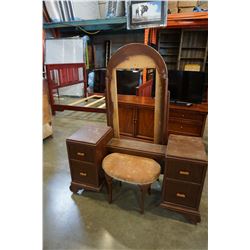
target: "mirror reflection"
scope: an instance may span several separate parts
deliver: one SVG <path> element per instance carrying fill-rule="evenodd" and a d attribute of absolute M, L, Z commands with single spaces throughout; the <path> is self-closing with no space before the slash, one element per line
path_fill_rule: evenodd
<path fill-rule="evenodd" d="M 116 71 L 117 85 L 117 93 L 120 95 L 132 95 L 139 96 L 154 97 L 155 93 L 155 68 L 144 68 L 146 69 L 139 68 L 136 68 L 132 69 L 117 69 Z"/>
<path fill-rule="evenodd" d="M 122 68 L 116 68 L 116 82 L 118 98 L 119 129 L 119 134 L 124 138 L 136 138 L 142 140 L 153 142 L 154 138 L 154 117 L 154 111 L 155 101 L 154 97 L 155 93 L 155 84 L 156 72 L 155 68 L 132 68 L 128 69 Z"/>

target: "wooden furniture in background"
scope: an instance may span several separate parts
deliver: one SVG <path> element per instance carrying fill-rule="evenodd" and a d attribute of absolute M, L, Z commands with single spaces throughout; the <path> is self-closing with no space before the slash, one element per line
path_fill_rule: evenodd
<path fill-rule="evenodd" d="M 103 125 L 91 124 L 86 124 L 80 129 L 72 135 L 66 140 L 69 162 L 72 181 L 70 186 L 70 190 L 74 193 L 77 193 L 78 190 L 83 189 L 96 191 L 100 191 L 102 187 L 104 178 L 103 172 L 101 168 L 101 163 L 103 159 L 107 153 L 106 145 L 109 140 L 113 137 L 113 132 L 112 128 Z"/>
<path fill-rule="evenodd" d="M 153 79 L 151 79 L 149 80 L 143 84 L 140 85 L 136 90 L 136 95 L 138 96 L 142 96 L 151 97 L 152 95 Z"/>
<path fill-rule="evenodd" d="M 118 95 L 119 118 L 120 136 L 132 137 L 143 140 L 149 141 L 153 142 L 153 137 L 154 125 L 153 121 L 154 117 L 154 99 L 150 97 L 132 96 Z M 201 104 L 194 104 L 188 107 L 171 104 L 170 103 L 169 110 L 168 126 L 166 126 L 166 136 L 169 134 L 176 134 L 193 136 L 202 137 L 204 130 L 206 122 L 206 118 L 208 113 L 208 106 L 206 102 Z"/>
<path fill-rule="evenodd" d="M 203 103 L 199 104 L 193 104 L 192 106 L 186 107 L 188 106 L 183 106 L 172 104 L 170 104 L 169 116 L 168 131 L 169 134 L 174 134 L 185 135 L 190 136 L 203 137 L 204 130 L 206 122 L 206 120 L 208 112 L 208 103 Z"/>
<path fill-rule="evenodd" d="M 44 79 L 43 82 L 43 139 L 47 138 L 48 137 L 53 135 L 52 123 L 52 119 L 51 108 L 49 103 L 48 86 L 47 80 Z"/>
<path fill-rule="evenodd" d="M 185 70 L 185 65 L 190 64 L 196 64 L 200 65 L 201 72 L 202 71 L 208 72 L 208 29 L 165 29 L 159 31 L 158 47 L 158 51 L 163 57 L 166 63 L 169 70 Z"/>
<path fill-rule="evenodd" d="M 181 213 L 191 222 L 195 224 L 201 221 L 199 210 L 200 201 L 202 192 L 207 169 L 207 157 L 202 139 L 203 138 L 175 135 L 170 135 L 169 138 L 166 153 L 166 166 L 164 176 L 162 191 L 162 199 L 161 206 L 168 209 Z"/>
<path fill-rule="evenodd" d="M 82 103 L 86 101 L 91 98 L 97 97 L 98 96 L 87 97 L 87 78 L 86 67 L 84 63 L 76 63 L 72 64 L 54 64 L 46 65 L 46 71 L 48 83 L 49 91 L 50 102 L 52 110 L 52 114 L 54 115 L 56 111 L 60 111 L 69 110 L 89 112 L 106 113 L 105 108 L 93 107 L 93 102 L 92 104 L 88 104 L 84 106 L 76 106 L 76 104 Z M 59 89 L 65 87 L 81 83 L 83 82 L 83 96 L 86 97 L 69 104 L 56 104 L 54 100 L 54 91 Z"/>

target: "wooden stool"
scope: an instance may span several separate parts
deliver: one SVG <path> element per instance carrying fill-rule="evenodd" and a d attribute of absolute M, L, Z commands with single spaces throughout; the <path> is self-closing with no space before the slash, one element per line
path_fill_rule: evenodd
<path fill-rule="evenodd" d="M 153 159 L 142 157 L 124 154 L 118 153 L 112 153 L 107 156 L 103 159 L 102 166 L 104 170 L 107 183 L 108 187 L 109 201 L 110 204 L 112 201 L 112 180 L 115 179 L 120 181 L 138 185 L 141 192 L 141 201 L 140 205 L 142 215 L 144 212 L 144 197 L 146 192 L 150 193 L 150 187 L 153 182 L 157 180 L 160 174 L 161 169 L 159 164 L 155 161 Z"/>

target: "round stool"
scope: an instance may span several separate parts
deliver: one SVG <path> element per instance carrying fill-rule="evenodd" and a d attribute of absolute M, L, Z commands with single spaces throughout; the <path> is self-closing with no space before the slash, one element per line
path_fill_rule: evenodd
<path fill-rule="evenodd" d="M 141 213 L 144 213 L 144 197 L 146 192 L 150 193 L 150 187 L 153 182 L 157 180 L 160 174 L 161 167 L 155 160 L 148 158 L 137 156 L 125 154 L 117 153 L 113 153 L 108 155 L 103 159 L 102 164 L 103 169 L 105 173 L 105 177 L 108 185 L 109 203 L 113 202 L 112 201 L 112 178 L 120 181 L 129 183 L 134 184 L 139 186 L 141 193 Z"/>

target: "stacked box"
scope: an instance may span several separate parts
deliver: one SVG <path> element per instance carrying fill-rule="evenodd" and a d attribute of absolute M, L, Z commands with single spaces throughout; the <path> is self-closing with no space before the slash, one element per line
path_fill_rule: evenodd
<path fill-rule="evenodd" d="M 178 6 L 179 8 L 183 8 L 184 6 L 184 8 L 189 7 L 190 8 L 191 7 L 195 7 L 196 6 L 198 1 L 178 1 Z"/>
<path fill-rule="evenodd" d="M 194 7 L 186 7 L 184 8 L 179 8 L 178 11 L 180 13 L 186 13 L 193 12 Z"/>
<path fill-rule="evenodd" d="M 176 13 L 178 13 L 178 1 L 168 1 L 168 10 L 169 10 L 171 14 Z"/>
<path fill-rule="evenodd" d="M 100 0 L 98 2 L 100 14 L 100 18 L 103 19 L 107 18 L 106 17 L 106 1 Z"/>
<path fill-rule="evenodd" d="M 198 6 L 202 9 L 208 9 L 208 1 L 198 1 Z"/>
<path fill-rule="evenodd" d="M 198 5 L 198 1 L 178 1 L 178 12 L 180 13 L 184 13 L 193 12 L 193 8 L 197 6 Z"/>

